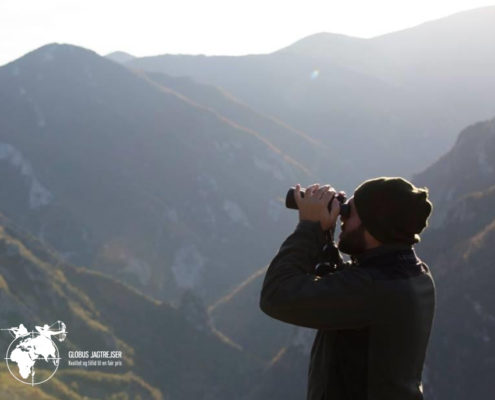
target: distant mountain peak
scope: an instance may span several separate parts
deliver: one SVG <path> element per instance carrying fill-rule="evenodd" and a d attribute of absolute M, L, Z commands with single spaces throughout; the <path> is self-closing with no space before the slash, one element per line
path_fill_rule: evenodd
<path fill-rule="evenodd" d="M 481 34 L 485 33 L 489 37 L 491 36 L 489 27 L 495 25 L 491 22 L 495 20 L 495 6 L 483 6 L 450 14 L 442 17 L 432 19 L 413 26 L 373 37 L 369 41 L 393 40 L 406 36 L 410 36 L 414 35 L 418 32 L 423 32 L 424 35 L 437 35 L 443 32 L 454 34 L 461 32 L 470 32 L 480 30 Z"/>
<path fill-rule="evenodd" d="M 105 55 L 106 58 L 119 63 L 125 63 L 135 58 L 137 58 L 136 57 L 126 52 L 120 51 L 115 51 Z"/>
<path fill-rule="evenodd" d="M 276 53 L 288 52 L 302 54 L 306 54 L 310 53 L 317 54 L 318 52 L 330 50 L 347 46 L 351 46 L 354 44 L 360 44 L 368 41 L 365 39 L 336 33 L 324 32 L 319 32 L 305 37 L 297 41 L 290 45 L 275 52 Z"/>
<path fill-rule="evenodd" d="M 365 39 L 364 39 L 348 35 L 338 33 L 326 32 L 318 32 L 304 37 L 296 42 L 297 43 L 303 41 L 310 41 L 323 40 L 327 41 L 338 40 L 356 40 L 354 41 L 367 40 Z"/>
<path fill-rule="evenodd" d="M 448 208 L 466 193 L 478 192 L 495 184 L 495 117 L 488 120 L 477 122 L 468 126 L 461 131 L 453 147 L 436 162 L 420 173 L 413 177 L 413 181 L 417 184 L 430 187 L 431 197 L 434 203 L 442 204 L 433 222 L 433 226 L 438 226 L 446 220 Z"/>
<path fill-rule="evenodd" d="M 95 51 L 82 47 L 70 44 L 53 42 L 54 43 L 49 43 L 31 51 L 25 54 L 19 58 L 5 65 L 23 63 L 27 61 L 32 61 L 38 63 L 46 63 L 61 57 L 69 57 L 73 58 L 76 54 L 80 57 L 100 57 Z"/>

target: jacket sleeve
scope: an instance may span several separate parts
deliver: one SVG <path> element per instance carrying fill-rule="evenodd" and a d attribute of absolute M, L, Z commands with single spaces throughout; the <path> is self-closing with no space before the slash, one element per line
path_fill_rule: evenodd
<path fill-rule="evenodd" d="M 303 220 L 299 222 L 295 230 L 282 244 L 278 252 L 268 267 L 262 287 L 259 306 L 264 313 L 278 320 L 297 325 L 317 329 L 355 329 L 369 325 L 372 320 L 372 308 L 373 282 L 365 269 L 348 266 L 336 272 L 317 277 L 313 272 L 315 263 L 319 260 L 321 248 L 324 242 L 324 233 L 319 222 L 307 221 Z"/>

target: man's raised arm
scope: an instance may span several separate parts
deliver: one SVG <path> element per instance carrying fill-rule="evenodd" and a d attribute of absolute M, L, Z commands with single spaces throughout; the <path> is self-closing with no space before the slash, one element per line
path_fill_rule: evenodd
<path fill-rule="evenodd" d="M 318 329 L 344 329 L 358 328 L 368 325 L 372 318 L 372 297 L 373 283 L 366 271 L 358 268 L 344 268 L 336 272 L 320 276 L 315 275 L 314 268 L 316 264 L 320 260 L 322 248 L 325 242 L 325 233 L 322 229 L 319 222 L 301 220 L 294 231 L 283 243 L 268 268 L 263 284 L 259 304 L 262 311 L 274 318 L 292 324 Z M 336 255 L 340 256 L 337 249 Z"/>

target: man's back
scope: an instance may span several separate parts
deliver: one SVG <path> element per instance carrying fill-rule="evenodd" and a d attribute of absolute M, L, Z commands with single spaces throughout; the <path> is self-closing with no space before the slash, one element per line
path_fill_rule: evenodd
<path fill-rule="evenodd" d="M 434 314 L 435 300 L 435 285 L 428 266 L 416 257 L 413 249 L 398 250 L 392 247 L 373 254 L 358 264 L 346 268 L 365 268 L 373 280 L 375 286 L 371 325 L 359 329 L 327 330 L 319 330 L 314 342 L 311 355 L 308 388 L 308 400 L 325 399 L 362 399 L 373 400 L 398 399 L 403 400 L 423 398 L 421 381 L 423 365 Z M 326 382 L 322 388 L 321 381 Z"/>
<path fill-rule="evenodd" d="M 318 329 L 311 352 L 308 376 L 307 400 L 329 399 L 334 400 L 419 400 L 423 398 L 421 380 L 423 365 L 434 314 L 435 300 L 435 285 L 428 266 L 417 257 L 412 247 L 407 245 L 387 245 L 367 251 L 352 264 L 348 263 L 339 270 L 317 277 L 310 265 L 315 265 L 321 255 L 321 230 L 317 223 L 300 222 L 294 233 L 286 239 L 279 252 L 270 265 L 264 282 L 260 304 L 263 311 L 274 318 L 298 325 Z"/>

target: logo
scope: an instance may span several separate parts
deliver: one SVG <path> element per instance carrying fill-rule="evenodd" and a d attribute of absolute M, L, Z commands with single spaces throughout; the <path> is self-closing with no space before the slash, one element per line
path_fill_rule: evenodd
<path fill-rule="evenodd" d="M 64 341 L 67 335 L 66 326 L 62 321 L 57 321 L 51 325 L 35 326 L 36 331 L 28 331 L 26 327 L 21 323 L 18 327 L 14 327 L 2 330 L 9 331 L 14 338 L 8 347 L 5 358 L 7 366 L 12 376 L 20 382 L 34 386 L 45 382 L 52 378 L 58 368 L 60 360 L 59 351 L 52 337 L 56 339 L 60 342 Z M 50 374 L 38 374 L 36 371 L 37 368 L 48 370 Z"/>

